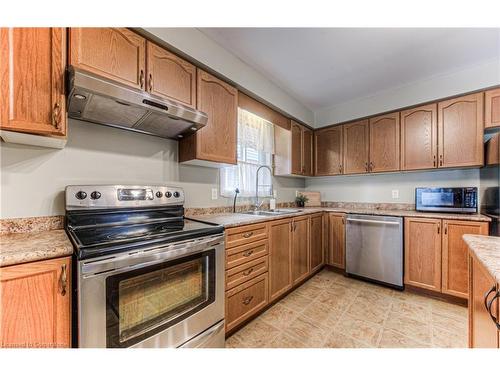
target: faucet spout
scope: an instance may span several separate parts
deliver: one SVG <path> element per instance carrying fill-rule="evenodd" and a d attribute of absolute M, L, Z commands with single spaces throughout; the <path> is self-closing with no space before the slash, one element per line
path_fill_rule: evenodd
<path fill-rule="evenodd" d="M 272 172 L 270 167 L 266 165 L 262 165 L 260 166 L 259 166 L 256 172 L 256 187 L 255 206 L 255 211 L 259 210 L 264 202 L 263 199 L 259 204 L 259 197 L 258 193 L 259 185 L 259 174 L 260 170 L 264 168 L 268 170 L 270 174 L 271 178 L 271 183 L 270 188 L 271 192 L 273 191 L 272 178 Z"/>

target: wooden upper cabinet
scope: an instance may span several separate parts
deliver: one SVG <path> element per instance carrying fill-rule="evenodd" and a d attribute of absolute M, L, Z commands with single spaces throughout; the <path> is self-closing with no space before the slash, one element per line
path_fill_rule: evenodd
<path fill-rule="evenodd" d="M 292 278 L 291 274 L 292 270 L 292 256 L 291 252 L 292 246 L 292 228 L 291 219 L 283 219 L 269 222 L 269 300 L 273 301 L 287 291 L 292 287 Z"/>
<path fill-rule="evenodd" d="M 151 42 L 147 42 L 147 83 L 146 88 L 149 93 L 168 99 L 171 99 L 193 108 L 196 106 L 196 67 L 181 58 Z"/>
<path fill-rule="evenodd" d="M 370 136 L 369 157 L 369 168 L 370 172 L 379 172 L 396 171 L 400 170 L 400 115 L 398 111 L 394 113 L 388 114 L 369 119 Z"/>
<path fill-rule="evenodd" d="M 356 122 L 343 125 L 343 135 L 344 139 L 343 148 L 343 167 L 344 174 L 351 174 L 368 172 L 369 146 L 369 127 L 368 120 L 364 120 L 362 121 Z"/>
<path fill-rule="evenodd" d="M 438 139 L 439 167 L 454 167 L 477 166 L 482 165 L 484 156 L 483 147 L 483 133 L 484 129 L 483 118 L 483 103 L 484 93 L 479 93 L 460 97 L 444 101 L 438 103 Z"/>
<path fill-rule="evenodd" d="M 303 167 L 302 163 L 303 157 L 303 145 L 302 126 L 294 121 L 292 119 L 291 124 L 291 170 L 292 174 L 296 174 L 299 175 L 303 174 Z"/>
<path fill-rule="evenodd" d="M 314 152 L 315 153 L 314 164 L 315 168 L 314 175 L 319 176 L 328 176 L 342 174 L 343 154 L 343 135 L 343 126 L 336 126 L 327 129 L 315 131 L 314 134 L 315 143 Z"/>
<path fill-rule="evenodd" d="M 492 90 L 485 91 L 485 128 L 500 127 L 500 88 Z"/>
<path fill-rule="evenodd" d="M 64 76 L 66 64 L 66 32 L 64 28 L 0 28 L 0 129 L 40 134 L 65 136 L 66 132 L 66 109 L 64 91 Z"/>
<path fill-rule="evenodd" d="M 132 31 L 125 28 L 70 28 L 70 36 L 69 63 L 74 66 L 121 83 L 134 88 L 145 89 L 146 40 Z"/>
<path fill-rule="evenodd" d="M 181 141 L 179 151 L 179 158 L 181 162 L 196 159 L 217 163 L 232 164 L 237 164 L 236 154 L 238 110 L 238 93 L 237 89 L 201 69 L 197 69 L 197 108 L 208 115 L 208 121 L 205 126 L 192 135 Z"/>
<path fill-rule="evenodd" d="M 303 132 L 303 174 L 307 176 L 311 176 L 313 169 L 313 131 L 304 127 Z"/>
<path fill-rule="evenodd" d="M 293 219 L 292 224 L 292 275 L 293 285 L 303 280 L 308 276 L 310 271 L 309 246 L 309 216 L 301 216 Z"/>
<path fill-rule="evenodd" d="M 468 298 L 468 249 L 467 245 L 462 238 L 464 234 L 488 235 L 488 223 L 483 222 L 448 220 L 443 220 L 442 253 L 442 292 L 451 295 L 464 298 Z"/>
<path fill-rule="evenodd" d="M 324 217 L 323 213 L 320 213 L 311 215 L 310 222 L 310 272 L 313 272 L 319 269 L 324 263 Z"/>
<path fill-rule="evenodd" d="M 437 137 L 437 104 L 426 105 L 401 112 L 401 170 L 407 170 L 429 169 L 437 167 L 437 148 L 438 144 Z"/>
<path fill-rule="evenodd" d="M 404 280 L 405 284 L 436 291 L 441 291 L 441 219 L 413 218 L 405 218 L 405 240 L 404 244 L 405 260 L 405 265 Z"/>
<path fill-rule="evenodd" d="M 71 344 L 71 322 L 70 318 L 71 304 L 71 257 L 29 263 L 1 268 L 0 275 L 1 314 L 0 315 L 0 346 L 8 348 L 31 347 L 40 347 L 69 348 Z"/>
<path fill-rule="evenodd" d="M 345 215 L 343 214 L 330 213 L 328 216 L 328 253 L 327 257 L 326 262 L 330 265 L 343 269 L 345 268 Z"/>

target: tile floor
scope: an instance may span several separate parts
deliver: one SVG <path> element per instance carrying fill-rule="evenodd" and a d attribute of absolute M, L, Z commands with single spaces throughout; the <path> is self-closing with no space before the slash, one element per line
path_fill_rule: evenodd
<path fill-rule="evenodd" d="M 390 348 L 467 347 L 467 308 L 408 292 L 400 292 L 343 276 L 328 270 L 324 270 L 242 328 L 226 340 L 226 348 L 356 348 L 373 347 Z"/>

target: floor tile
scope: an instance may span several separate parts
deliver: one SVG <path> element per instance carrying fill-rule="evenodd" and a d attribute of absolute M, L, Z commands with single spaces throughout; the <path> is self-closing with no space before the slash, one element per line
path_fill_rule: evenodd
<path fill-rule="evenodd" d="M 285 297 L 285 298 L 278 303 L 279 304 L 287 308 L 297 312 L 301 312 L 308 306 L 313 302 L 313 300 L 302 295 L 298 294 L 294 292 Z"/>
<path fill-rule="evenodd" d="M 300 341 L 309 347 L 321 347 L 326 338 L 328 334 L 328 329 L 324 327 L 317 324 L 311 320 L 303 316 L 299 316 L 284 332 Z"/>
<path fill-rule="evenodd" d="M 345 314 L 335 327 L 335 330 L 340 332 L 347 336 L 351 337 L 354 339 L 359 340 L 370 345 L 370 346 L 374 347 L 377 343 L 379 335 L 382 329 L 382 326 L 374 323 L 363 320 L 358 318 L 352 317 L 347 314 Z"/>
<path fill-rule="evenodd" d="M 260 319 L 264 322 L 269 324 L 276 328 L 281 330 L 287 328 L 299 315 L 299 313 L 286 307 L 285 305 L 281 304 L 276 304 L 269 309 L 260 316 Z"/>
<path fill-rule="evenodd" d="M 430 346 L 408 337 L 398 332 L 388 329 L 384 329 L 382 333 L 379 345 L 380 348 L 425 348 Z"/>
<path fill-rule="evenodd" d="M 273 340 L 269 343 L 270 344 L 265 346 L 268 348 L 305 348 L 309 347 L 307 343 L 288 334 L 284 332 L 282 332 Z"/>
<path fill-rule="evenodd" d="M 432 330 L 433 337 L 432 338 L 432 342 L 434 347 L 443 348 L 468 348 L 468 337 L 466 332 L 452 332 L 446 331 L 436 327 L 433 327 Z"/>
<path fill-rule="evenodd" d="M 431 327 L 430 323 L 426 322 L 422 322 L 401 314 L 396 313 L 391 311 L 384 325 L 384 329 L 389 329 L 397 332 L 417 341 L 430 345 L 432 344 L 431 335 Z"/>
<path fill-rule="evenodd" d="M 429 306 L 416 303 L 408 302 L 404 301 L 394 300 L 391 306 L 391 311 L 401 315 L 403 315 L 416 320 L 426 323 L 430 322 L 431 316 L 431 309 Z"/>
<path fill-rule="evenodd" d="M 268 344 L 280 334 L 280 330 L 266 323 L 259 319 L 255 319 L 235 334 L 236 336 L 235 341 L 243 342 L 243 346 L 249 348 L 255 348 L 264 347 Z"/>
<path fill-rule="evenodd" d="M 378 324 L 383 324 L 390 310 L 391 305 L 389 301 L 372 301 L 368 300 L 363 296 L 358 295 L 354 301 L 347 310 L 347 312 L 350 316 L 354 317 Z"/>
<path fill-rule="evenodd" d="M 302 312 L 302 316 L 305 316 L 317 324 L 322 325 L 330 329 L 333 329 L 335 325 L 341 317 L 343 313 L 343 309 L 332 308 L 318 301 L 315 301 Z"/>
<path fill-rule="evenodd" d="M 345 335 L 338 331 L 334 331 L 329 335 L 324 343 L 323 347 L 328 348 L 368 348 L 371 347 L 367 344 L 355 339 Z"/>

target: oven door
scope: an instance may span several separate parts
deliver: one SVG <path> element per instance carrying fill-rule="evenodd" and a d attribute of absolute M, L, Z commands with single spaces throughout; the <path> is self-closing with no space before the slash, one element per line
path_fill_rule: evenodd
<path fill-rule="evenodd" d="M 224 315 L 223 291 L 224 283 L 223 236 L 216 236 L 208 238 L 186 241 L 161 248 L 146 249 L 110 257 L 81 261 L 79 265 L 79 347 L 178 347 L 223 319 Z"/>

